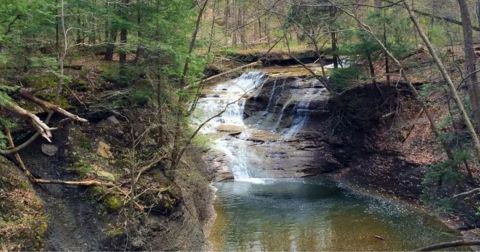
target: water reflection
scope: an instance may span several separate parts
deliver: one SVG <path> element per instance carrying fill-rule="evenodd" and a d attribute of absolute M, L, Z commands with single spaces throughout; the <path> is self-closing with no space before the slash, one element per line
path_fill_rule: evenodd
<path fill-rule="evenodd" d="M 322 183 L 311 183 L 303 181 L 269 182 L 256 184 L 235 182 L 221 183 L 216 185 L 218 189 L 216 207 L 218 217 L 209 238 L 215 250 L 242 251 L 262 250 L 273 251 L 363 250 L 408 250 L 417 248 L 431 243 L 456 239 L 457 234 L 453 233 L 440 223 L 431 218 L 408 209 L 387 203 L 379 200 L 369 199 L 355 195 L 334 185 Z"/>

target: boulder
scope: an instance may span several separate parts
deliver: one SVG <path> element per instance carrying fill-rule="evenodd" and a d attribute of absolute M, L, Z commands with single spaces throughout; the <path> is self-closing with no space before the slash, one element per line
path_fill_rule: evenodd
<path fill-rule="evenodd" d="M 253 130 L 247 138 L 248 141 L 259 142 L 263 143 L 264 142 L 270 142 L 280 140 L 281 138 L 279 135 L 269 131 L 259 130 L 255 130 L 254 132 Z"/>
<path fill-rule="evenodd" d="M 58 152 L 58 147 L 54 145 L 50 144 L 43 144 L 42 143 L 41 148 L 42 153 L 46 155 L 51 157 L 56 155 L 55 154 Z"/>
<path fill-rule="evenodd" d="M 112 115 L 113 116 L 108 117 L 106 120 L 113 125 L 119 125 L 120 123 L 120 122 L 116 117 Z"/>
<path fill-rule="evenodd" d="M 242 133 L 244 129 L 244 127 L 240 125 L 226 124 L 222 124 L 217 127 L 217 131 L 220 132 L 227 133 L 231 135 L 237 135 Z"/>

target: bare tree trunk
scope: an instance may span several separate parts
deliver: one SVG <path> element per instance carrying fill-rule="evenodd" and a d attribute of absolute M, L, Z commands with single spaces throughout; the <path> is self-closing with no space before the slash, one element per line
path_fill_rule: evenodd
<path fill-rule="evenodd" d="M 246 48 L 246 42 L 247 44 L 246 37 L 247 36 L 246 31 L 247 31 L 245 27 L 245 5 L 241 4 L 243 5 L 239 7 L 239 23 L 240 27 L 242 27 L 240 31 L 240 39 L 243 48 Z"/>
<path fill-rule="evenodd" d="M 105 34 L 106 38 L 105 38 L 108 42 L 106 46 L 105 57 L 103 58 L 107 61 L 112 61 L 114 53 L 116 40 L 117 38 L 117 29 L 114 24 L 114 21 L 110 19 L 106 23 L 106 30 Z M 108 8 L 115 8 L 116 6 L 114 3 L 112 7 L 111 7 L 109 2 L 107 2 L 105 7 Z"/>
<path fill-rule="evenodd" d="M 385 73 L 387 84 L 388 85 L 390 85 L 391 82 L 389 72 L 390 72 L 389 65 L 389 58 L 386 52 L 384 54 Z M 388 48 L 387 31 L 387 29 L 385 20 L 386 14 L 384 9 L 383 12 L 383 41 L 384 45 Z M 380 0 L 376 0 L 375 3 L 375 7 L 380 8 L 384 7 L 383 6 L 383 2 Z"/>
<path fill-rule="evenodd" d="M 473 37 L 472 24 L 469 11 L 467 2 L 464 0 L 457 0 L 460 8 L 462 22 L 463 24 L 464 44 L 465 62 L 466 76 L 471 76 L 466 81 L 470 89 L 470 100 L 473 112 L 474 118 L 474 123 L 477 128 L 480 124 L 480 89 L 478 81 L 478 77 L 476 73 L 476 56 L 474 47 L 473 42 Z"/>
<path fill-rule="evenodd" d="M 334 27 L 332 27 L 332 24 L 330 25 L 331 33 L 331 44 L 332 48 L 333 60 L 334 68 L 336 69 L 338 68 L 339 60 L 337 49 L 337 35 L 335 31 L 334 32 Z M 330 22 L 333 23 L 334 22 L 333 20 L 335 17 L 337 11 L 335 7 L 331 7 L 330 14 L 330 18 L 332 19 Z"/>
<path fill-rule="evenodd" d="M 385 52 L 385 73 L 386 77 L 387 85 L 390 85 L 391 84 L 390 71 L 389 62 L 389 58 L 387 54 Z M 388 44 L 386 30 L 386 26 L 385 21 L 383 25 L 384 29 L 383 33 L 384 37 L 384 40 L 385 46 L 389 47 L 388 46 Z"/>
<path fill-rule="evenodd" d="M 115 48 L 115 44 L 117 36 L 117 30 L 112 27 L 108 33 L 108 43 L 106 47 L 105 58 L 105 60 L 110 61 L 114 60 L 113 59 L 114 52 Z"/>
<path fill-rule="evenodd" d="M 218 0 L 214 0 L 213 8 L 212 19 L 210 30 L 210 37 L 209 44 L 207 52 L 207 55 L 210 54 L 214 40 L 215 34 L 215 29 L 214 31 L 215 25 L 216 15 Z"/>
<path fill-rule="evenodd" d="M 209 1 L 210 0 L 204 0 L 204 2 L 199 11 L 196 21 L 195 28 L 192 35 L 189 47 L 187 58 L 186 58 L 183 70 L 181 82 L 180 84 L 182 88 L 186 83 L 186 79 L 189 69 L 190 61 L 191 61 L 190 57 L 191 57 L 196 44 L 197 36 L 200 28 L 201 20 L 203 16 L 203 14 Z"/>
<path fill-rule="evenodd" d="M 225 2 L 224 15 L 224 21 L 223 19 L 224 25 L 224 31 L 227 44 L 228 44 L 229 31 L 230 25 L 229 26 L 230 20 L 230 16 L 231 12 L 230 7 L 230 0 L 226 0 Z"/>
<path fill-rule="evenodd" d="M 367 52 L 367 58 L 369 66 L 370 74 L 372 81 L 372 83 L 376 84 L 376 79 L 375 70 L 373 62 L 371 55 L 371 53 L 369 52 Z"/>
<path fill-rule="evenodd" d="M 453 82 L 450 77 L 446 69 L 441 60 L 435 51 L 430 41 L 424 32 L 423 29 L 418 21 L 416 16 L 410 7 L 408 3 L 404 2 L 402 3 L 406 9 L 418 32 L 428 49 L 439 69 L 443 77 L 447 83 L 450 90 L 463 119 L 466 125 L 474 143 L 474 147 L 476 152 L 476 157 L 479 162 L 480 160 L 480 140 L 477 134 L 474 126 L 465 108 Z"/>
<path fill-rule="evenodd" d="M 233 14 L 232 28 L 231 26 L 232 32 L 231 31 L 232 40 L 232 44 L 234 47 L 237 46 L 238 40 L 237 42 L 238 24 L 238 17 L 237 8 L 237 4 L 236 0 L 232 0 L 232 10 L 231 10 Z"/>
<path fill-rule="evenodd" d="M 125 65 L 127 58 L 126 45 L 128 41 L 127 40 L 128 36 L 128 32 L 127 28 L 122 28 L 120 32 L 120 42 L 122 46 L 122 48 L 119 52 L 119 61 L 120 65 Z"/>
<path fill-rule="evenodd" d="M 128 28 L 126 28 L 124 23 L 123 26 L 120 31 L 120 39 L 121 47 L 122 47 L 119 53 L 119 62 L 121 66 L 124 66 L 127 60 L 127 54 L 126 47 L 128 40 Z M 125 22 L 128 18 L 128 14 L 127 10 L 128 8 L 129 0 L 124 0 L 123 2 L 123 6 L 121 6 L 121 15 Z"/>
<path fill-rule="evenodd" d="M 141 41 L 142 33 L 140 28 L 139 28 L 137 34 L 139 42 L 137 46 L 137 48 L 135 56 L 135 62 L 138 62 L 142 56 L 144 50 L 144 46 L 143 46 Z M 137 10 L 137 23 L 138 27 L 142 27 L 141 26 L 142 20 L 142 7 L 143 3 L 142 0 L 138 0 L 137 5 L 138 3 Z"/>
<path fill-rule="evenodd" d="M 476 3 L 476 15 L 479 26 L 480 26 L 480 0 L 477 0 Z"/>

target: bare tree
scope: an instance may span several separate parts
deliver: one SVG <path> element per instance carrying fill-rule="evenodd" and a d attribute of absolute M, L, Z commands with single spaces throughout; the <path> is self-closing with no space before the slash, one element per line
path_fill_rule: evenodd
<path fill-rule="evenodd" d="M 453 82 L 449 74 L 442 61 L 436 52 L 433 46 L 425 33 L 418 20 L 415 14 L 407 2 L 404 1 L 403 4 L 416 28 L 420 36 L 424 42 L 433 58 L 435 63 L 438 67 L 443 77 L 447 83 L 451 93 L 461 113 L 462 118 L 467 126 L 469 132 L 471 137 L 474 142 L 474 146 L 476 154 L 477 160 L 480 161 L 480 140 L 478 136 L 474 126 L 465 108 Z"/>
<path fill-rule="evenodd" d="M 462 23 L 464 38 L 465 67 L 466 73 L 469 77 L 466 82 L 470 89 L 470 100 L 473 112 L 475 125 L 478 129 L 480 122 L 480 89 L 478 81 L 478 77 L 476 71 L 476 56 L 474 47 L 473 42 L 473 35 L 472 24 L 470 16 L 468 4 L 465 0 L 457 0 L 460 8 Z"/>

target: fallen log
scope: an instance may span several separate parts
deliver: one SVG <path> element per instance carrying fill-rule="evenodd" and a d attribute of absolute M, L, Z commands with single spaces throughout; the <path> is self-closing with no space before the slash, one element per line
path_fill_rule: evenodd
<path fill-rule="evenodd" d="M 26 89 L 21 88 L 18 93 L 24 98 L 38 105 L 44 109 L 47 110 L 52 110 L 56 112 L 65 116 L 66 117 L 79 122 L 88 122 L 88 120 L 80 117 L 77 115 L 73 114 L 58 106 L 49 102 L 43 100 L 36 97 L 32 94 Z"/>
<path fill-rule="evenodd" d="M 52 137 L 52 131 L 56 129 L 55 128 L 51 128 L 46 124 L 37 116 L 31 112 L 30 112 L 26 110 L 14 103 L 8 103 L 8 104 L 4 106 L 4 108 L 15 114 L 20 117 L 25 119 L 29 121 L 31 125 L 35 128 L 40 135 L 50 142 L 51 142 L 50 138 Z"/>
<path fill-rule="evenodd" d="M 480 240 L 469 241 L 467 240 L 458 240 L 456 241 L 440 243 L 429 246 L 415 250 L 418 251 L 431 251 L 449 248 L 465 246 L 469 246 L 480 245 Z"/>
<path fill-rule="evenodd" d="M 72 181 L 60 180 L 56 180 L 42 179 L 35 178 L 32 182 L 40 184 L 57 184 L 62 185 L 81 186 L 88 186 L 86 187 L 93 186 L 107 186 L 109 187 L 116 186 L 112 183 L 108 183 L 95 180 Z"/>

